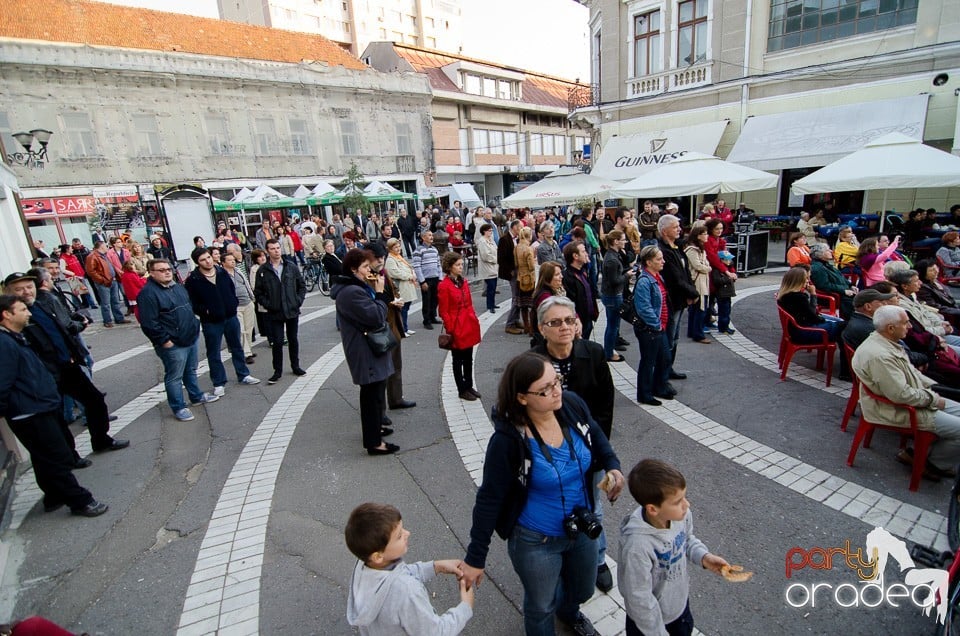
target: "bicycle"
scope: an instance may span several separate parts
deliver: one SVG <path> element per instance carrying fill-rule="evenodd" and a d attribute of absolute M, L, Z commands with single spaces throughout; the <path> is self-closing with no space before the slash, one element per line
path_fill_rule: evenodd
<path fill-rule="evenodd" d="M 312 292 L 315 288 L 319 288 L 319 292 L 325 296 L 329 296 L 330 292 L 330 285 L 329 278 L 320 258 L 308 257 L 307 262 L 303 269 L 303 274 L 308 292 Z"/>

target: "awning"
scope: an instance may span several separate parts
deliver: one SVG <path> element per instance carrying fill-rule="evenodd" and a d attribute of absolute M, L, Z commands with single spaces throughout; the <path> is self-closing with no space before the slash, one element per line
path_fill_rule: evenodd
<path fill-rule="evenodd" d="M 619 181 L 624 181 L 635 178 L 690 151 L 694 151 L 709 155 L 715 154 L 719 141 L 728 122 L 724 120 L 680 128 L 662 130 L 610 138 L 605 144 L 591 171 L 592 175 Z"/>
<path fill-rule="evenodd" d="M 727 160 L 761 170 L 771 170 L 825 166 L 861 148 L 873 139 L 892 132 L 897 132 L 922 141 L 929 94 L 901 98 L 785 113 L 749 117 Z"/>

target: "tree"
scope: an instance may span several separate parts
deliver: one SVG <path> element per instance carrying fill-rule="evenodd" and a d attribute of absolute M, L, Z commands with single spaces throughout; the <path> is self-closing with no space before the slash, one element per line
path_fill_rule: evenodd
<path fill-rule="evenodd" d="M 350 166 L 345 176 L 344 183 L 342 190 L 346 193 L 343 200 L 343 204 L 347 212 L 347 214 L 359 209 L 366 213 L 370 208 L 371 204 L 363 193 L 365 182 L 365 177 L 352 160 Z"/>

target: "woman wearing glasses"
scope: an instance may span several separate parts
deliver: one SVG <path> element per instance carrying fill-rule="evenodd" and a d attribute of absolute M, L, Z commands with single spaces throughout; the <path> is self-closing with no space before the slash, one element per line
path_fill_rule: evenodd
<path fill-rule="evenodd" d="M 526 635 L 554 635 L 554 616 L 579 633 L 594 633 L 591 623 L 578 609 L 593 593 L 599 523 L 591 512 L 594 508 L 594 472 L 606 472 L 610 483 L 606 497 L 614 502 L 625 484 L 618 459 L 583 400 L 562 388 L 564 381 L 548 358 L 530 351 L 510 360 L 501 379 L 493 414 L 494 430 L 486 452 L 483 481 L 476 496 L 470 542 L 461 568 L 468 586 L 480 583 L 493 531 L 508 541 L 509 556 L 524 588 L 524 622 Z"/>

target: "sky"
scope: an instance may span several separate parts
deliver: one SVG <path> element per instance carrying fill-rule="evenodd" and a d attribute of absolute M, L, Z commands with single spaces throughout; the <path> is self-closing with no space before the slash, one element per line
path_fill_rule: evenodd
<path fill-rule="evenodd" d="M 589 83 L 589 64 L 588 9 L 574 0 L 460 0 L 464 27 L 464 55 L 570 79 L 578 79 Z M 103 0 L 115 4 L 175 12 L 214 18 L 218 17 L 217 0 Z"/>

